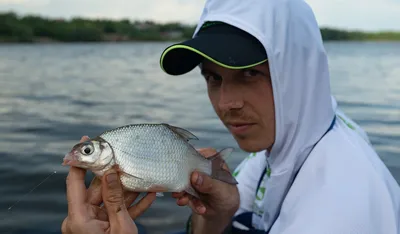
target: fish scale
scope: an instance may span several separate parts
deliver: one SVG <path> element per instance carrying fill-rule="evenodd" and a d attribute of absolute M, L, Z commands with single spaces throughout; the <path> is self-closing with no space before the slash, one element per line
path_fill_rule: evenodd
<path fill-rule="evenodd" d="M 112 146 L 115 156 L 115 162 L 124 173 L 121 178 L 125 187 L 133 190 L 142 189 L 147 190 L 151 187 L 161 186 L 168 190 L 181 190 L 185 188 L 188 183 L 189 177 L 188 172 L 192 169 L 190 161 L 197 161 L 196 164 L 201 163 L 209 163 L 209 161 L 205 160 L 194 148 L 182 141 L 182 137 L 172 131 L 166 125 L 146 124 L 134 125 L 127 126 L 101 134 L 100 136 Z"/>

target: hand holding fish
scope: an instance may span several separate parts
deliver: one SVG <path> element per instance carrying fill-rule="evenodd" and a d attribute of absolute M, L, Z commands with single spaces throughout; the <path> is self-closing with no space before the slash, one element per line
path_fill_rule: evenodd
<path fill-rule="evenodd" d="M 238 190 L 235 184 L 225 183 L 224 182 L 213 178 L 203 173 L 195 172 L 191 174 L 191 184 L 199 196 L 199 199 L 185 192 L 177 193 L 173 193 L 172 196 L 177 199 L 177 204 L 180 206 L 190 206 L 193 212 L 191 219 L 191 229 L 193 234 L 202 233 L 222 233 L 239 207 L 239 202 L 240 202 Z M 199 151 L 203 156 L 208 157 L 215 155 L 216 151 L 213 149 L 208 148 L 206 149 L 199 149 Z M 224 162 L 223 169 L 230 171 Z"/>
<path fill-rule="evenodd" d="M 132 207 L 128 208 L 134 201 L 140 193 L 128 192 L 124 192 L 116 171 L 113 169 L 107 170 L 101 180 L 96 177 L 87 190 L 84 183 L 85 170 L 83 169 L 71 166 L 67 179 L 68 216 L 64 219 L 61 230 L 63 234 L 98 233 L 128 233 L 133 234 L 138 232 L 137 228 L 133 220 L 146 210 L 152 203 L 155 199 L 155 193 L 149 193 L 140 201 Z M 104 206 L 102 209 L 99 205 L 104 201 Z M 80 142 L 88 140 L 83 137 Z"/>

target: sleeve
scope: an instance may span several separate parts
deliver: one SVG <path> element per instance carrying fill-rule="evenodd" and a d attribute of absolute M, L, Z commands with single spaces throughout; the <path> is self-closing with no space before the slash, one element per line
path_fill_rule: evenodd
<path fill-rule="evenodd" d="M 256 153 L 252 153 L 239 164 L 233 173 L 234 176 L 238 182 L 238 188 L 240 196 L 240 206 L 238 210 L 235 215 L 236 216 L 245 212 L 251 212 L 257 187 L 258 180 L 259 180 L 262 173 L 266 165 L 266 158 L 264 151 Z"/>

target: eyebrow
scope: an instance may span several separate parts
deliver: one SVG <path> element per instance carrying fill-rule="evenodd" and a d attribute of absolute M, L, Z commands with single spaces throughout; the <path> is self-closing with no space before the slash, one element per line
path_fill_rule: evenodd
<path fill-rule="evenodd" d="M 204 76 L 207 74 L 215 75 L 216 76 L 221 76 L 215 72 L 212 71 L 205 68 L 202 68 L 201 70 L 201 74 Z"/>

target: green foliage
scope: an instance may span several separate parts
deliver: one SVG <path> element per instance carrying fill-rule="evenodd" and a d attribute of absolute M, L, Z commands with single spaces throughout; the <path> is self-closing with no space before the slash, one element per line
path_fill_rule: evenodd
<path fill-rule="evenodd" d="M 321 30 L 322 38 L 326 41 L 334 41 L 338 40 L 345 41 L 360 41 L 371 40 L 376 41 L 380 40 L 395 41 L 400 40 L 400 32 L 376 32 L 374 33 L 370 32 L 352 31 L 348 31 L 336 29 L 328 28 L 322 28 Z"/>
<path fill-rule="evenodd" d="M 4 14 L 0 14 L 0 40 L 7 41 L 28 42 L 32 41 L 34 34 L 32 28 L 20 21 L 16 14 L 12 13 L 6 13 Z"/>
<path fill-rule="evenodd" d="M 0 42 L 34 42 L 43 40 L 48 41 L 73 42 L 117 41 L 130 41 L 134 40 L 149 41 L 176 40 L 175 41 L 191 38 L 195 29 L 195 25 L 185 25 L 178 22 L 172 22 L 164 24 L 157 24 L 151 21 L 133 22 L 127 19 L 118 20 L 74 18 L 70 20 L 58 19 L 53 19 L 32 15 L 28 15 L 20 17 L 12 12 L 0 13 Z M 322 28 L 321 33 L 323 40 L 327 41 L 334 40 L 400 40 L 400 32 L 393 32 L 369 33 L 354 31 L 350 31 L 328 28 Z"/>

